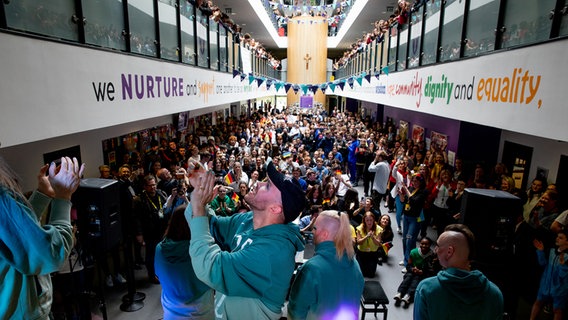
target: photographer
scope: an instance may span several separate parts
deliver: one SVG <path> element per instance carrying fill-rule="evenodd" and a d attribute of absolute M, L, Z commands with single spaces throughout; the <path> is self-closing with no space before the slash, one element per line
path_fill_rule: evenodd
<path fill-rule="evenodd" d="M 181 205 L 185 205 L 189 204 L 188 196 L 187 195 L 188 185 L 186 181 L 180 178 L 177 183 L 177 187 L 172 189 L 172 193 L 169 196 L 164 207 L 164 215 L 167 217 L 171 216 L 171 215 L 176 208 Z"/>

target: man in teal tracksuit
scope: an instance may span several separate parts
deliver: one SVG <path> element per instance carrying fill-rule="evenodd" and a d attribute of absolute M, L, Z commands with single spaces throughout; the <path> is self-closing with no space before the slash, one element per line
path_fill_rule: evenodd
<path fill-rule="evenodd" d="M 364 279 L 357 262 L 354 258 L 354 248 L 352 242 L 351 229 L 348 214 L 331 210 L 321 212 L 317 218 L 313 228 L 315 247 L 315 255 L 299 268 L 291 290 L 288 308 L 288 318 L 293 320 L 302 319 L 333 319 L 354 320 L 358 319 L 359 311 L 359 302 L 364 288 Z"/>
<path fill-rule="evenodd" d="M 291 223 L 305 207 L 305 195 L 298 183 L 293 179 L 282 176 L 271 162 L 267 167 L 268 181 L 259 183 L 245 198 L 253 211 L 228 217 L 215 217 L 206 206 L 216 195 L 218 188 L 214 188 L 215 176 L 212 171 L 206 171 L 198 163 L 191 161 L 189 165 L 189 180 L 193 186 L 197 186 L 191 194 L 191 200 L 185 214 L 191 229 L 190 253 L 194 270 L 198 278 L 216 291 L 215 304 L 215 318 L 220 319 L 279 319 L 289 286 L 295 263 L 295 253 L 304 249 L 303 239 L 297 226 Z"/>
<path fill-rule="evenodd" d="M 471 260 L 474 246 L 474 235 L 465 225 L 453 224 L 448 226 L 438 239 L 436 250 L 440 265 L 446 269 L 439 272 L 436 276 L 425 279 L 420 282 L 415 293 L 414 320 L 462 319 L 471 320 L 483 319 L 499 320 L 503 318 L 504 307 L 502 294 L 498 287 L 488 279 L 484 274 L 477 270 L 471 270 L 469 265 Z"/>

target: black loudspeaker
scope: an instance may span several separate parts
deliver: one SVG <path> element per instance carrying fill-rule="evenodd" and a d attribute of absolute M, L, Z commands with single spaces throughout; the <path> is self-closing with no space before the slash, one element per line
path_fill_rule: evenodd
<path fill-rule="evenodd" d="M 464 194 L 462 201 L 461 214 L 460 222 L 468 226 L 475 235 L 476 242 L 475 255 L 474 259 L 480 263 L 499 264 L 503 263 L 513 254 L 513 244 L 515 228 L 518 214 L 522 211 L 521 199 L 507 192 L 497 190 L 466 188 Z"/>
<path fill-rule="evenodd" d="M 108 179 L 89 178 L 87 179 L 82 179 L 79 187 L 73 196 L 73 203 L 77 210 L 79 231 L 81 235 L 82 244 L 94 253 L 103 253 L 108 251 L 120 242 L 122 236 L 120 208 L 119 181 Z"/>

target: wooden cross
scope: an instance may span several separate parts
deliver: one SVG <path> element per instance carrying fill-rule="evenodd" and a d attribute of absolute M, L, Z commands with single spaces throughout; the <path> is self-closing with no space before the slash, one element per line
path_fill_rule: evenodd
<path fill-rule="evenodd" d="M 307 53 L 304 59 L 306 62 L 306 69 L 307 71 L 309 66 L 309 62 L 312 58 L 308 55 L 310 54 Z"/>

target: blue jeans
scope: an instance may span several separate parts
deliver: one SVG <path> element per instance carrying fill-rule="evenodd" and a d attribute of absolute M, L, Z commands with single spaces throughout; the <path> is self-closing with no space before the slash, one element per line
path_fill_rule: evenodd
<path fill-rule="evenodd" d="M 416 248 L 416 243 L 418 236 L 420 232 L 421 224 L 418 220 L 418 217 L 412 217 L 404 215 L 403 218 L 403 233 L 402 238 L 403 244 L 404 260 L 405 266 L 407 265 L 410 253 L 412 249 Z"/>
<path fill-rule="evenodd" d="M 400 229 L 402 225 L 402 214 L 404 206 L 404 205 L 401 201 L 399 196 L 398 194 L 395 198 L 396 217 L 396 219 L 397 227 Z"/>

